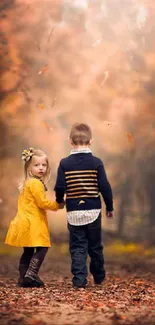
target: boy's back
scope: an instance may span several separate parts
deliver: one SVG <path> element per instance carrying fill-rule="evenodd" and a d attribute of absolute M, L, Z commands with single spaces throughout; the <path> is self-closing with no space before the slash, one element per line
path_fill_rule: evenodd
<path fill-rule="evenodd" d="M 113 211 L 112 200 L 112 193 L 110 185 L 107 179 L 103 164 L 101 160 L 97 157 L 93 156 L 90 149 L 86 149 L 84 150 L 72 150 L 70 155 L 66 158 L 62 159 L 59 166 L 57 180 L 55 188 L 57 199 L 60 203 L 65 192 L 66 194 L 66 205 L 67 211 L 101 209 L 101 205 L 100 192 L 104 199 L 106 205 L 107 211 Z"/>
<path fill-rule="evenodd" d="M 101 205 L 100 192 L 106 204 L 107 215 L 112 216 L 113 207 L 112 192 L 111 187 L 107 179 L 102 161 L 98 158 L 92 155 L 89 145 L 91 144 L 92 138 L 91 130 L 89 126 L 85 124 L 77 124 L 72 127 L 70 135 L 70 141 L 73 147 L 68 157 L 61 160 L 58 170 L 55 188 L 56 196 L 56 200 L 58 203 L 62 203 L 65 193 L 66 195 L 66 202 L 68 226 L 70 237 L 69 245 L 72 262 L 71 270 L 73 274 L 73 287 L 84 287 L 87 283 L 87 267 L 86 262 L 87 254 L 89 254 L 91 259 L 90 266 L 90 272 L 92 273 L 95 283 L 98 284 L 103 281 L 105 276 L 102 240 L 101 237 Z"/>

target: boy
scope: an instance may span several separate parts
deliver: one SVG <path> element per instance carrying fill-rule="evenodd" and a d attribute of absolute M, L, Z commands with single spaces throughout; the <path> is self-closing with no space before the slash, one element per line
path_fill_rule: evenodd
<path fill-rule="evenodd" d="M 81 123 L 73 125 L 70 134 L 70 141 L 73 148 L 68 157 L 61 160 L 58 168 L 56 184 L 54 189 L 56 194 L 56 200 L 59 204 L 63 201 L 65 192 L 66 194 L 66 203 L 68 226 L 70 237 L 70 251 L 72 263 L 71 268 L 73 276 L 73 288 L 85 288 L 87 281 L 87 267 L 86 263 L 87 255 L 89 254 L 91 260 L 90 265 L 90 271 L 93 276 L 95 284 L 101 284 L 105 277 L 103 249 L 101 234 L 101 205 L 100 192 L 104 200 L 106 207 L 106 213 L 107 217 L 113 217 L 113 203 L 111 187 L 107 179 L 103 164 L 101 160 L 93 155 L 89 147 L 92 141 L 92 133 L 90 127 L 86 124 Z"/>

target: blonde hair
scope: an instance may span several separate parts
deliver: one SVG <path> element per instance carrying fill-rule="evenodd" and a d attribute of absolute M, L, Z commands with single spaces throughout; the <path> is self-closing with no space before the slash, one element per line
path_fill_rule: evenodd
<path fill-rule="evenodd" d="M 92 133 L 91 129 L 87 124 L 81 123 L 77 123 L 73 125 L 70 132 L 70 139 L 71 139 L 73 144 L 76 145 L 86 145 L 90 144 L 90 140 L 92 139 Z"/>
<path fill-rule="evenodd" d="M 40 157 L 45 156 L 47 165 L 46 173 L 45 174 L 42 178 L 42 179 L 45 184 L 49 181 L 50 175 L 51 170 L 50 169 L 49 161 L 46 155 L 42 150 L 38 149 L 33 149 L 33 153 L 29 158 L 29 160 L 24 160 L 24 179 L 19 185 L 19 189 L 21 192 L 23 188 L 26 181 L 27 180 L 33 176 L 30 170 L 30 167 L 33 160 L 33 157 Z"/>

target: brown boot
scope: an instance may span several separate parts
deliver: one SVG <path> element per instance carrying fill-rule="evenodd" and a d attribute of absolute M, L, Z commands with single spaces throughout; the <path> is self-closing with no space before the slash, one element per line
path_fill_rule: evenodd
<path fill-rule="evenodd" d="M 19 276 L 17 284 L 19 286 L 23 286 L 24 278 L 25 275 L 27 271 L 28 267 L 28 265 L 22 264 L 20 265 L 19 266 Z"/>
<path fill-rule="evenodd" d="M 24 279 L 23 283 L 24 287 L 42 287 L 44 286 L 44 282 L 37 276 L 38 272 L 42 263 L 38 259 L 34 258 L 32 258 L 28 269 L 24 277 Z"/>

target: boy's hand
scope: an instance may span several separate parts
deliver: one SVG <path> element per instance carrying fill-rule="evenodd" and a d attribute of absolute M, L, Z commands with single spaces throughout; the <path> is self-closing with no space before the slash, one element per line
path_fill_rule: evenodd
<path fill-rule="evenodd" d="M 106 217 L 109 218 L 113 218 L 114 214 L 113 211 L 106 211 Z"/>

